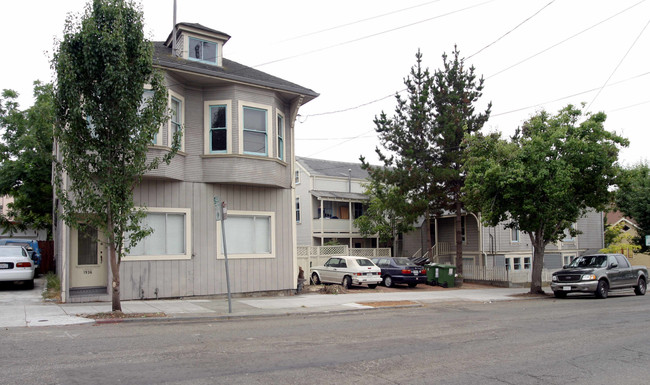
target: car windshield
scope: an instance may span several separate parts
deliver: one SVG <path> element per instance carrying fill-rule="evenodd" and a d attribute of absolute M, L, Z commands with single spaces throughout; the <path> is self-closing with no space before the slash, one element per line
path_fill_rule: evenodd
<path fill-rule="evenodd" d="M 603 255 L 596 256 L 590 256 L 580 257 L 573 260 L 569 266 L 570 267 L 605 267 L 607 262 L 607 256 Z"/>
<path fill-rule="evenodd" d="M 369 259 L 361 258 L 360 259 L 356 259 L 357 264 L 360 266 L 373 266 L 374 264 Z"/>
<path fill-rule="evenodd" d="M 395 264 L 402 266 L 405 265 L 413 265 L 413 264 L 408 258 L 404 258 L 398 257 L 400 258 L 393 258 Z"/>
<path fill-rule="evenodd" d="M 15 257 L 16 256 L 23 256 L 23 252 L 21 247 L 0 247 L 0 256 L 5 256 L 3 257 L 11 256 Z"/>

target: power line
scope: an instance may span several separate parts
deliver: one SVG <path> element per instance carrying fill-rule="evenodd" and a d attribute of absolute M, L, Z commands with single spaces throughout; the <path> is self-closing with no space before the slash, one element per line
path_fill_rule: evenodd
<path fill-rule="evenodd" d="M 505 115 L 512 113 L 521 111 L 551 103 L 552 103 L 567 99 L 577 96 L 593 92 L 598 90 L 600 88 L 596 87 L 591 89 L 565 96 L 552 100 L 527 106 L 504 112 L 492 114 L 489 116 L 494 117 Z M 650 72 L 646 72 L 608 85 L 606 86 L 608 87 L 620 84 L 640 77 L 645 76 L 650 74 Z"/>
<path fill-rule="evenodd" d="M 590 103 L 587 107 L 585 111 L 589 111 L 591 106 L 604 88 L 623 62 L 629 53 L 636 44 L 650 23 L 650 19 L 649 19 L 630 47 L 614 69 L 603 85 L 598 91 Z"/>
<path fill-rule="evenodd" d="M 596 27 L 597 26 L 606 22 L 633 8 L 646 1 L 647 0 L 642 0 L 625 9 L 589 27 L 565 39 L 542 50 L 518 62 L 487 77 L 486 80 L 496 76 L 517 66 L 535 57 L 572 39 Z"/>
<path fill-rule="evenodd" d="M 379 18 L 391 15 L 416 8 L 431 4 L 442 0 L 433 0 L 435 1 L 430 1 L 413 6 L 381 14 L 347 23 L 343 24 L 304 34 L 286 39 L 279 42 L 280 43 L 291 41 L 310 36 L 338 29 L 357 24 Z"/>
<path fill-rule="evenodd" d="M 419 21 L 394 28 L 382 31 L 350 40 L 332 45 L 297 54 L 263 63 L 254 66 L 251 68 L 256 68 L 299 57 L 309 55 L 315 53 L 349 44 L 385 34 L 416 25 L 447 16 L 484 5 L 496 0 L 487 0 L 487 1 L 456 10 Z"/>
<path fill-rule="evenodd" d="M 488 48 L 502 39 L 528 21 L 534 17 L 538 14 L 543 10 L 552 4 L 556 0 L 552 0 L 541 8 L 536 12 L 535 13 L 524 20 L 516 26 L 491 43 L 490 43 L 473 54 L 465 58 L 465 59 L 469 59 L 474 56 L 478 54 L 484 50 Z"/>

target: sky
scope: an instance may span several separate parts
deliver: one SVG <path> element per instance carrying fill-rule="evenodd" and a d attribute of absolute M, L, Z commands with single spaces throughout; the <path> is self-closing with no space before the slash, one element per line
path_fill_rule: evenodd
<path fill-rule="evenodd" d="M 501 131 L 505 137 L 542 108 L 553 114 L 568 104 L 585 103 L 586 111 L 607 113 L 606 128 L 629 139 L 630 146 L 621 150 L 618 160 L 627 167 L 648 159 L 650 92 L 650 0 L 403 0 L 398 2 L 385 0 L 339 0 L 317 1 L 291 0 L 245 0 L 229 1 L 177 0 L 177 22 L 194 22 L 227 33 L 232 37 L 224 47 L 224 57 L 311 89 L 321 96 L 302 106 L 295 124 L 297 156 L 357 163 L 360 156 L 378 165 L 375 147 L 380 146 L 372 119 L 383 111 L 392 116 L 396 105 L 395 93 L 405 90 L 404 81 L 414 63 L 417 50 L 423 53 L 423 65 L 432 72 L 442 67 L 442 54 L 451 54 L 456 45 L 467 65 L 473 65 L 477 75 L 485 78 L 483 95 L 477 104 L 477 110 L 484 109 L 492 101 L 492 114 L 482 131 Z M 4 28 L 7 51 L 0 62 L 0 89 L 12 89 L 20 93 L 21 109 L 33 104 L 33 80 L 53 81 L 50 60 L 56 40 L 61 38 L 67 13 L 81 13 L 86 0 L 23 0 L 1 3 L 0 23 Z M 173 27 L 173 0 L 142 0 L 146 34 L 153 41 L 165 41 Z"/>

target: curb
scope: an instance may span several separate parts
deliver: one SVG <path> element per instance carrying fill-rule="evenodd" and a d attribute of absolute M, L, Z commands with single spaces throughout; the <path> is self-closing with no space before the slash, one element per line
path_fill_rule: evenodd
<path fill-rule="evenodd" d="M 239 314 L 221 315 L 199 316 L 186 316 L 151 317 L 129 318 L 101 319 L 94 320 L 94 324 L 100 325 L 105 324 L 136 323 L 150 322 L 167 323 L 177 323 L 210 322 L 229 321 L 245 319 L 263 319 L 287 317 L 298 316 L 314 316 L 332 314 L 337 314 L 354 312 L 373 311 L 388 309 L 413 308 L 421 308 L 426 306 L 418 302 L 417 304 L 399 305 L 345 309 L 327 310 L 304 312 L 293 312 L 262 314 Z M 88 323 L 93 325 L 93 322 Z"/>

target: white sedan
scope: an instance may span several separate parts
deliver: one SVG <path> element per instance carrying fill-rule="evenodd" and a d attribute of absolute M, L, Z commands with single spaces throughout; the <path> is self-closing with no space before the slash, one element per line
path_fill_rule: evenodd
<path fill-rule="evenodd" d="M 346 288 L 350 288 L 351 285 L 358 285 L 367 284 L 369 288 L 374 289 L 382 280 L 381 273 L 381 269 L 374 264 L 370 259 L 364 257 L 342 256 L 329 258 L 323 266 L 315 267 L 311 269 L 311 280 L 312 284 L 329 283 L 340 284 Z"/>
<path fill-rule="evenodd" d="M 11 282 L 21 281 L 25 282 L 27 289 L 33 289 L 34 285 L 34 280 L 35 268 L 34 264 L 25 248 L 21 246 L 0 246 L 0 281 Z"/>

